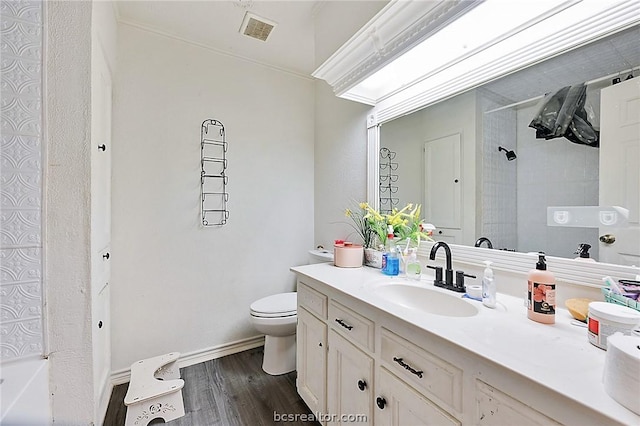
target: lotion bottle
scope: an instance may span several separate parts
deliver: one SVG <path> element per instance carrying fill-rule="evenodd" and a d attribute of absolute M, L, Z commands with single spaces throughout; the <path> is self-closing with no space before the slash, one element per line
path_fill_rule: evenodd
<path fill-rule="evenodd" d="M 493 263 L 490 261 L 484 261 L 486 268 L 484 269 L 484 273 L 482 281 L 482 301 L 484 305 L 490 308 L 496 308 L 496 286 L 493 272 L 490 266 Z"/>
<path fill-rule="evenodd" d="M 527 316 L 531 320 L 546 324 L 555 324 L 555 311 L 556 307 L 555 296 L 555 291 L 556 284 L 554 275 L 549 270 L 548 272 L 544 253 L 538 253 L 539 258 L 535 269 L 530 270 L 528 276 L 528 291 Z"/>

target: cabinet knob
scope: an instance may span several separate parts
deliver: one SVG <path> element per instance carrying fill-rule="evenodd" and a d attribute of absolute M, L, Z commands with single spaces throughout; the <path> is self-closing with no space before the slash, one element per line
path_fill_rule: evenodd
<path fill-rule="evenodd" d="M 100 145 L 98 145 L 98 150 L 100 150 L 104 152 L 105 150 L 106 152 L 106 145 L 104 144 Z"/>
<path fill-rule="evenodd" d="M 97 325 L 99 326 L 97 327 L 101 329 L 103 325 L 103 322 L 101 321 L 99 321 Z"/>
<path fill-rule="evenodd" d="M 360 391 L 364 391 L 366 389 L 367 385 L 366 381 L 362 380 L 358 380 L 357 384 Z"/>
<path fill-rule="evenodd" d="M 108 252 L 104 254 L 103 255 L 102 257 L 107 260 L 110 258 L 110 253 Z"/>
<path fill-rule="evenodd" d="M 322 347 L 323 346 L 321 341 L 319 344 L 319 347 Z"/>
<path fill-rule="evenodd" d="M 379 408 L 380 409 L 384 409 L 386 405 L 386 399 L 383 397 L 377 397 L 376 399 L 376 403 Z"/>

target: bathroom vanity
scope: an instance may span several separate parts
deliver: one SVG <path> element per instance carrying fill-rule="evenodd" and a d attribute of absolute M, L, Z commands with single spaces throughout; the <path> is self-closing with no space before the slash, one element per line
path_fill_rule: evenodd
<path fill-rule="evenodd" d="M 389 425 L 459 425 L 640 424 L 640 417 L 617 403 L 603 390 L 602 375 L 606 352 L 588 343 L 586 329 L 572 324 L 569 312 L 558 308 L 555 325 L 540 324 L 527 319 L 523 299 L 498 293 L 498 308 L 490 309 L 475 301 L 461 298 L 459 294 L 433 287 L 433 278 L 426 275 L 418 282 L 382 275 L 379 270 L 370 268 L 341 268 L 325 263 L 291 268 L 298 276 L 297 385 L 298 392 L 313 412 L 324 414 L 323 425 L 333 414 L 333 422 L 340 423 L 340 415 L 366 415 L 366 424 Z"/>

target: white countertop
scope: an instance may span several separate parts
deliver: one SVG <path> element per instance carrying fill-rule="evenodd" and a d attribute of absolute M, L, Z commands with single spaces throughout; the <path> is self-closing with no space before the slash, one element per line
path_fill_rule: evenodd
<path fill-rule="evenodd" d="M 606 393 L 602 381 L 606 352 L 588 342 L 587 329 L 571 324 L 572 318 L 569 312 L 561 307 L 556 309 L 555 324 L 542 324 L 528 319 L 524 302 L 527 282 L 521 283 L 523 298 L 497 294 L 498 307 L 494 310 L 483 306 L 481 302 L 468 299 L 463 299 L 479 308 L 479 313 L 471 317 L 444 317 L 401 306 L 377 296 L 373 290 L 374 285 L 390 281 L 404 280 L 402 277 L 387 277 L 378 269 L 366 267 L 358 268 L 338 268 L 329 263 L 293 267 L 291 270 L 301 275 L 314 279 L 422 329 L 462 347 L 593 409 L 621 423 L 640 426 L 640 417 L 618 403 Z M 406 283 L 424 286 L 453 295 L 458 293 L 433 287 L 433 275 L 426 273 L 419 282 L 406 279 Z"/>

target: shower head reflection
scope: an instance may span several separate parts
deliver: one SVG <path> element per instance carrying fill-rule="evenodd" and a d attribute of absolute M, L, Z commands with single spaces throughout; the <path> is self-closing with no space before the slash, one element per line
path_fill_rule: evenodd
<path fill-rule="evenodd" d="M 500 151 L 504 151 L 507 159 L 508 161 L 512 161 L 516 159 L 517 157 L 516 153 L 515 152 L 511 150 L 507 150 L 507 149 L 500 146 L 498 150 Z"/>

